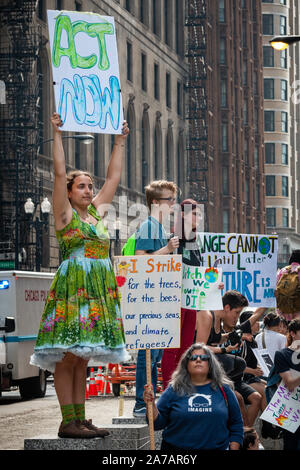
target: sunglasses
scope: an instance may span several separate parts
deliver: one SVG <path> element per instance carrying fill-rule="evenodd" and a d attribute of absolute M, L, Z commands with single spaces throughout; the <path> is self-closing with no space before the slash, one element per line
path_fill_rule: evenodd
<path fill-rule="evenodd" d="M 192 354 L 189 359 L 191 361 L 195 361 L 199 358 L 202 361 L 208 361 L 210 357 L 209 355 L 205 354 Z"/>

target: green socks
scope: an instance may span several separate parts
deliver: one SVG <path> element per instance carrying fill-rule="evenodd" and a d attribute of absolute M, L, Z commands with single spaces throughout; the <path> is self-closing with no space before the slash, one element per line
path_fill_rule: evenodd
<path fill-rule="evenodd" d="M 85 420 L 85 404 L 74 404 L 74 407 L 76 418 L 77 419 L 81 421 Z"/>
<path fill-rule="evenodd" d="M 75 420 L 76 418 L 74 406 L 73 404 L 69 404 L 67 405 L 61 405 L 61 407 L 62 419 L 64 424 L 68 424 L 70 422 Z"/>
<path fill-rule="evenodd" d="M 85 420 L 85 404 L 69 404 L 67 405 L 61 405 L 61 410 L 63 423 L 66 424 L 70 422 L 75 420 L 79 420 L 81 421 Z"/>

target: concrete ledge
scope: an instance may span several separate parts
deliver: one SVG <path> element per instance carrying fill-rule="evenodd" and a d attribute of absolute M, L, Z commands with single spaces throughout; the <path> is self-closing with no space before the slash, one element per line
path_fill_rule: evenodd
<path fill-rule="evenodd" d="M 59 438 L 56 436 L 43 435 L 29 439 L 24 439 L 24 450 L 149 450 L 149 435 L 148 426 L 144 424 L 138 424 L 134 425 L 126 424 L 113 424 L 105 427 L 110 433 L 110 435 L 104 438 L 82 439 L 71 439 Z"/>
<path fill-rule="evenodd" d="M 38 437 L 24 440 L 24 450 L 111 450 L 111 441 L 110 436 L 104 438 L 82 439 L 58 438 L 51 436 L 43 435 Z"/>

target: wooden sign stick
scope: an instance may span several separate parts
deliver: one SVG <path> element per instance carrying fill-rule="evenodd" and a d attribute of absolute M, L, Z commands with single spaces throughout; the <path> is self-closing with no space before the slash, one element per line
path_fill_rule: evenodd
<path fill-rule="evenodd" d="M 154 428 L 153 411 L 152 403 L 148 403 L 147 406 L 147 411 L 149 427 L 150 441 L 150 450 L 155 450 Z M 151 374 L 151 349 L 146 349 L 146 367 L 147 381 L 147 385 L 152 385 Z"/>

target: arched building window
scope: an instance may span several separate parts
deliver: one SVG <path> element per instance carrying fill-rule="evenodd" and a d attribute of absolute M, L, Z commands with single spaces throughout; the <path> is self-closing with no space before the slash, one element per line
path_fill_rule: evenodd
<path fill-rule="evenodd" d="M 174 151 L 173 134 L 171 124 L 169 123 L 168 129 L 166 137 L 166 176 L 167 180 L 173 181 L 174 177 Z"/>
<path fill-rule="evenodd" d="M 154 176 L 155 180 L 163 178 L 162 177 L 162 138 L 161 127 L 160 116 L 158 116 L 156 121 L 154 133 Z"/>
<path fill-rule="evenodd" d="M 185 190 L 184 192 L 185 176 L 184 154 L 184 135 L 183 131 L 180 131 L 179 134 L 177 142 L 177 184 L 181 190 L 184 197 Z"/>
<path fill-rule="evenodd" d="M 132 189 L 136 189 L 136 125 L 135 112 L 133 102 L 134 98 L 129 101 L 127 113 L 127 121 L 130 132 L 127 138 L 127 149 L 126 153 L 127 167 L 127 186 Z"/>
<path fill-rule="evenodd" d="M 147 113 L 148 106 L 147 109 L 145 108 L 143 113 L 141 129 L 141 143 L 142 165 L 142 179 L 141 183 L 142 187 L 141 190 L 144 191 L 144 187 L 148 184 L 149 180 L 149 167 L 150 145 L 150 129 L 148 111 Z"/>

